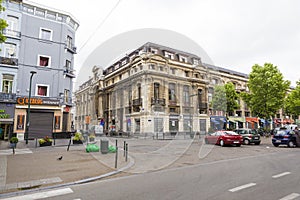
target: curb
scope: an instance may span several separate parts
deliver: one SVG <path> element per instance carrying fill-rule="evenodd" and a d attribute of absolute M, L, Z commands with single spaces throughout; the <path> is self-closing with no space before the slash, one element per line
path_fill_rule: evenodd
<path fill-rule="evenodd" d="M 29 189 L 25 191 L 22 191 L 12 192 L 0 194 L 0 199 L 10 197 L 19 196 L 27 194 L 34 192 L 39 192 L 41 191 L 53 189 L 65 187 L 70 187 L 70 186 L 82 184 L 91 182 L 103 179 L 104 178 L 117 174 L 126 170 L 127 169 L 131 168 L 134 164 L 135 163 L 133 158 L 130 157 L 130 161 L 129 164 L 117 170 L 104 174 L 94 177 L 83 179 L 81 180 L 68 183 L 59 184 L 45 187 L 32 189 Z M 19 188 L 14 188 L 17 189 Z"/>

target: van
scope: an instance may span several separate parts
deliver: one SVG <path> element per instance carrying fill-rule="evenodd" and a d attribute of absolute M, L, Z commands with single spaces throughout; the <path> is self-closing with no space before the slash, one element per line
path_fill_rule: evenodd
<path fill-rule="evenodd" d="M 89 129 L 89 134 L 95 134 L 97 136 L 102 136 L 103 134 L 103 126 L 97 125 L 92 125 Z"/>

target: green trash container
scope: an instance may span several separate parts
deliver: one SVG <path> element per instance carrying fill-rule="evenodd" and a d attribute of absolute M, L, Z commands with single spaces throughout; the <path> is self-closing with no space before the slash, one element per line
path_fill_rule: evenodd
<path fill-rule="evenodd" d="M 105 154 L 109 152 L 109 141 L 107 140 L 101 140 L 100 147 L 102 155 L 103 154 Z"/>

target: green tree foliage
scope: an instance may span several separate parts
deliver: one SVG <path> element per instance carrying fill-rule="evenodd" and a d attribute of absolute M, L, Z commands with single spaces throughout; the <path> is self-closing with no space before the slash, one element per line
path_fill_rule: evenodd
<path fill-rule="evenodd" d="M 248 87 L 250 91 L 248 94 L 244 93 L 241 95 L 243 99 L 247 104 L 250 108 L 253 114 L 261 118 L 268 119 L 272 116 L 274 116 L 279 109 L 283 107 L 284 103 L 285 96 L 287 91 L 290 86 L 290 81 L 283 80 L 283 74 L 278 70 L 277 66 L 273 66 L 273 64 L 265 63 L 264 66 L 260 66 L 257 64 L 252 67 L 252 71 L 250 75 L 248 83 Z"/>
<path fill-rule="evenodd" d="M 213 110 L 216 111 L 221 111 L 226 112 L 227 110 L 227 101 L 225 87 L 221 85 L 218 85 L 214 87 L 214 94 L 213 96 L 211 105 Z"/>
<path fill-rule="evenodd" d="M 3 33 L 3 29 L 5 29 L 8 25 L 5 20 L 1 19 L 0 20 L 0 43 L 1 43 L 5 42 L 6 38 L 3 34 L 2 31 Z M 2 0 L 0 0 L 0 12 L 4 11 L 5 9 L 2 5 Z"/>
<path fill-rule="evenodd" d="M 240 108 L 240 105 L 238 104 L 239 96 L 236 91 L 235 87 L 233 83 L 229 82 L 230 83 L 226 83 L 224 87 L 225 87 L 226 96 L 227 100 L 227 111 L 230 112 L 235 112 L 233 111 L 237 109 Z"/>
<path fill-rule="evenodd" d="M 291 92 L 287 97 L 285 101 L 285 110 L 287 114 L 290 114 L 295 116 L 299 116 L 300 114 L 300 81 L 298 81 L 297 84 L 296 88 L 293 90 Z"/>
<path fill-rule="evenodd" d="M 212 107 L 214 111 L 233 112 L 240 107 L 237 101 L 239 99 L 239 95 L 237 94 L 234 86 L 233 83 L 229 82 L 231 83 L 227 83 L 224 85 L 219 85 L 215 86 L 214 91 L 214 93 L 212 101 Z"/>

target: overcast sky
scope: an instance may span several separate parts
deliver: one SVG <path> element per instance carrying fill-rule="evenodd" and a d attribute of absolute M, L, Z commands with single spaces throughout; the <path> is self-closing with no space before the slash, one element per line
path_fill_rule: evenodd
<path fill-rule="evenodd" d="M 296 0 L 182 0 L 84 0 L 30 0 L 40 4 L 70 13 L 79 21 L 80 25 L 76 33 L 76 46 L 79 51 L 75 58 L 75 67 L 78 72 L 89 55 L 100 45 L 115 36 L 131 30 L 146 28 L 164 29 L 174 31 L 187 37 L 195 42 L 204 49 L 215 65 L 245 73 L 250 73 L 251 67 L 255 64 L 263 65 L 265 62 L 269 62 L 277 66 L 287 80 L 290 80 L 295 87 L 295 82 L 300 79 L 300 28 L 299 24 L 300 14 L 299 10 L 300 6 L 300 1 Z M 105 65 L 100 58 L 95 65 Z M 101 24 L 113 8 L 113 11 L 101 26 Z"/>

